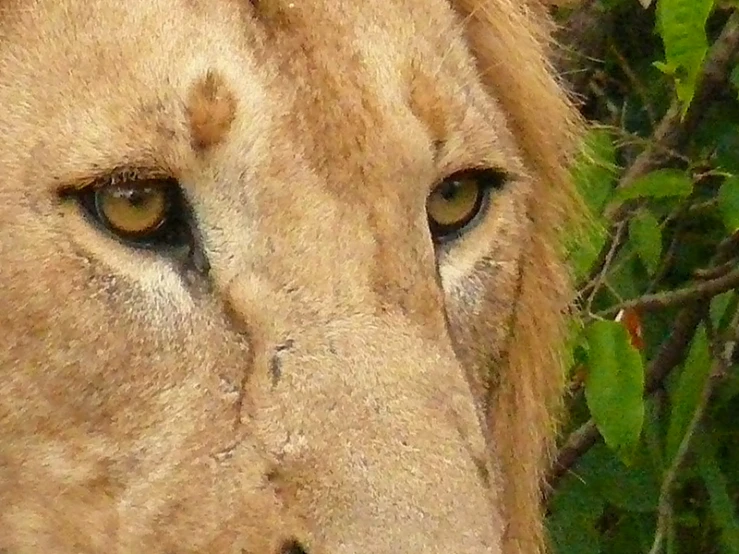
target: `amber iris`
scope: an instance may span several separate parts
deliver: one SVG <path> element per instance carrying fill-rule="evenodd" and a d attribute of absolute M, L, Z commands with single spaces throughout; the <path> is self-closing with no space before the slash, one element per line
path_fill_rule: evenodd
<path fill-rule="evenodd" d="M 437 186 L 428 197 L 426 206 L 429 225 L 433 235 L 438 238 L 457 232 L 471 222 L 480 210 L 485 196 L 485 188 L 474 175 L 447 179 Z"/>
<path fill-rule="evenodd" d="M 112 232 L 125 237 L 141 237 L 155 232 L 164 224 L 167 219 L 169 207 L 169 199 L 166 189 L 161 186 L 106 186 L 95 191 L 95 208 L 99 218 Z"/>

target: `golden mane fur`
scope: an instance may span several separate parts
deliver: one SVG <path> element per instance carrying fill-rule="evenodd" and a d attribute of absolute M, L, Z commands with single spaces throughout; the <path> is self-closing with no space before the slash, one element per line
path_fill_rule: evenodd
<path fill-rule="evenodd" d="M 471 48 L 476 53 L 484 82 L 502 103 L 539 189 L 530 198 L 529 215 L 533 224 L 528 246 L 523 250 L 519 302 L 511 326 L 510 346 L 498 381 L 492 389 L 486 408 L 494 443 L 504 453 L 500 458 L 506 531 L 504 552 L 538 552 L 542 547 L 541 486 L 552 455 L 565 376 L 560 350 L 566 342 L 565 315 L 570 298 L 568 274 L 562 265 L 558 231 L 576 232 L 580 222 L 581 206 L 570 181 L 568 157 L 573 154 L 573 139 L 578 136 L 579 120 L 557 82 L 549 62 L 551 22 L 543 16 L 540 6 L 518 2 L 515 10 L 508 1 L 488 2 L 460 0 L 461 10 L 468 15 Z M 508 17 L 499 17 L 497 13 L 508 13 Z"/>
<path fill-rule="evenodd" d="M 161 553 L 280 554 L 396 553 L 539 554 L 547 550 L 540 494 L 558 423 L 564 379 L 561 357 L 570 287 L 558 239 L 580 211 L 567 170 L 581 124 L 550 64 L 552 24 L 541 0 L 394 0 L 378 3 L 349 0 L 0 0 L 0 379 L 0 553 L 11 554 Z M 431 240 L 426 199 L 449 176 L 484 170 L 502 179 L 470 224 L 445 242 Z M 165 184 L 173 215 L 162 224 L 181 226 L 146 245 L 121 234 L 100 216 L 99 195 L 108 190 L 137 194 Z"/>

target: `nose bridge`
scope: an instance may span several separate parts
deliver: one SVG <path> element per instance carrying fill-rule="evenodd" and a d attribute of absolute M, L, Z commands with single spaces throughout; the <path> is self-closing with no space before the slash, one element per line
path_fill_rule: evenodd
<path fill-rule="evenodd" d="M 273 292 L 273 298 L 283 298 L 268 306 L 260 304 L 261 317 L 244 323 L 272 327 L 254 347 L 260 349 L 246 391 L 249 427 L 277 465 L 276 471 L 287 505 L 297 505 L 327 552 L 406 553 L 423 546 L 424 551 L 470 553 L 497 552 L 498 531 L 489 487 L 485 484 L 485 442 L 478 424 L 472 395 L 446 337 L 439 336 L 434 342 L 400 313 L 361 313 L 320 321 L 305 313 L 299 325 L 284 315 L 300 301 Z M 259 294 L 259 284 L 246 281 L 230 290 L 234 312 L 248 318 Z"/>
<path fill-rule="evenodd" d="M 398 320 L 374 319 L 355 322 L 337 322 L 326 333 L 327 346 L 305 347 L 312 354 L 304 359 L 299 354 L 285 369 L 302 373 L 294 385 L 302 390 L 297 404 L 290 399 L 292 417 L 285 421 L 301 436 L 300 444 L 286 459 L 288 472 L 292 461 L 307 484 L 304 494 L 307 500 L 324 504 L 317 513 L 320 531 L 329 543 L 354 542 L 355 546 L 367 548 L 363 541 L 378 541 L 378 529 L 385 529 L 387 549 L 375 546 L 373 552 L 410 551 L 413 546 L 450 545 L 452 537 L 461 542 L 453 547 L 459 552 L 480 552 L 482 545 L 492 546 L 490 499 L 477 464 L 484 464 L 484 443 L 477 425 L 472 399 L 459 369 L 448 351 L 419 338 Z M 341 513 L 327 517 L 331 506 L 342 505 Z"/>

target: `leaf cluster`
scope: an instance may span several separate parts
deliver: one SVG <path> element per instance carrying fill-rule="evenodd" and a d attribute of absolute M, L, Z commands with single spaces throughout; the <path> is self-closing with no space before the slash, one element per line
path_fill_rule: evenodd
<path fill-rule="evenodd" d="M 549 480 L 548 521 L 554 551 L 561 554 L 630 553 L 671 553 L 739 554 L 739 346 L 739 94 L 739 5 L 703 0 L 593 0 L 557 14 L 563 29 L 561 41 L 582 56 L 561 62 L 592 125 L 573 173 L 593 219 L 586 233 L 572 237 L 568 246 L 570 264 L 578 282 L 579 324 L 572 329 L 569 418 Z"/>

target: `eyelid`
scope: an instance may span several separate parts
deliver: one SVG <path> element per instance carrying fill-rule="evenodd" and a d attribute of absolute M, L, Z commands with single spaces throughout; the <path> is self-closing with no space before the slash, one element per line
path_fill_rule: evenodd
<path fill-rule="evenodd" d="M 519 179 L 518 174 L 496 167 L 480 165 L 481 166 L 469 166 L 445 174 L 443 178 L 436 181 L 431 187 L 430 192 L 432 193 L 441 185 L 450 179 L 477 178 L 485 181 L 486 187 L 497 188 L 502 188 L 508 183 Z"/>
<path fill-rule="evenodd" d="M 486 144 L 493 145 L 498 142 L 491 139 L 490 141 L 477 142 L 473 145 L 465 143 L 465 147 L 461 148 L 450 143 L 444 145 L 436 158 L 437 175 L 441 177 L 437 183 L 455 174 L 469 170 L 493 170 L 505 176 L 507 181 L 516 181 L 526 176 L 527 170 L 516 156 L 507 155 L 501 152 L 494 152 L 495 148 L 483 146 Z"/>
<path fill-rule="evenodd" d="M 80 193 L 89 188 L 101 188 L 109 186 L 144 186 L 152 181 L 172 182 L 175 186 L 178 182 L 171 172 L 157 168 L 142 166 L 118 166 L 104 171 L 98 171 L 84 178 L 76 179 L 58 188 L 58 195 L 62 197 Z"/>

